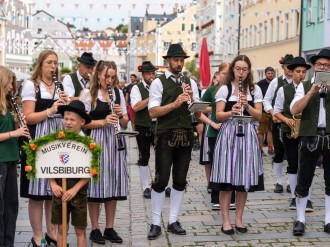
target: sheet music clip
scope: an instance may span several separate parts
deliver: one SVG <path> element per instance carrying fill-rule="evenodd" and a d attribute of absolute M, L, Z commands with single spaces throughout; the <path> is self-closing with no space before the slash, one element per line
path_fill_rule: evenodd
<path fill-rule="evenodd" d="M 318 85 L 325 85 L 329 86 L 330 84 L 330 72 L 326 71 L 315 71 L 315 79 L 314 83 Z"/>
<path fill-rule="evenodd" d="M 199 102 L 195 102 L 191 103 L 188 107 L 188 110 L 192 112 L 205 111 L 208 106 L 210 106 L 211 103 L 209 102 L 203 102 L 197 101 Z"/>
<path fill-rule="evenodd" d="M 252 122 L 253 120 L 254 122 L 254 118 L 251 116 L 247 116 L 243 115 L 243 116 L 238 115 L 234 115 L 232 118 L 233 121 L 239 124 L 243 124 Z"/>

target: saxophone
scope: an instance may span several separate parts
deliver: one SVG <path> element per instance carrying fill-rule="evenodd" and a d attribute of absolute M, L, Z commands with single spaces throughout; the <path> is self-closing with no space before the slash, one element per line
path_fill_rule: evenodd
<path fill-rule="evenodd" d="M 300 125 L 302 114 L 299 114 L 291 116 L 293 117 L 294 122 L 291 129 L 291 133 L 290 137 L 293 139 L 297 139 L 299 134 Z"/>

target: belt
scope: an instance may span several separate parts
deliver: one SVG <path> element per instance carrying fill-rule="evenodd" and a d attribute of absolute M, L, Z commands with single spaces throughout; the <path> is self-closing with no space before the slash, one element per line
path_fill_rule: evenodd
<path fill-rule="evenodd" d="M 327 135 L 326 130 L 326 128 L 317 128 L 317 135 L 320 136 L 326 136 Z"/>

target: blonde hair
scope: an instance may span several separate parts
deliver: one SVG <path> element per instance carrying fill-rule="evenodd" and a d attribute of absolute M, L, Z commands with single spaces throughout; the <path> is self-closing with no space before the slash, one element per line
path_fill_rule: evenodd
<path fill-rule="evenodd" d="M 3 66 L 0 66 L 0 114 L 5 115 L 7 111 L 7 107 L 10 107 L 8 108 L 13 109 L 12 101 L 11 100 L 9 95 L 6 95 L 5 87 L 10 84 L 12 84 L 13 88 L 13 94 L 15 95 L 17 92 L 17 83 L 16 76 L 12 71 L 7 68 Z"/>
<path fill-rule="evenodd" d="M 230 67 L 230 63 L 226 62 L 223 62 L 219 65 L 218 70 L 218 74 L 220 74 L 220 72 L 227 68 L 228 66 L 228 68 Z M 226 80 L 222 81 L 220 81 L 217 85 L 217 87 L 215 91 L 216 92 L 218 91 L 220 87 L 226 83 Z"/>
<path fill-rule="evenodd" d="M 46 49 L 48 50 L 43 50 L 39 55 L 34 69 L 32 75 L 30 79 L 35 85 L 35 86 L 39 86 L 42 76 L 42 66 L 43 62 L 47 59 L 47 57 L 51 55 L 55 55 L 58 58 L 57 54 L 52 50 Z M 56 71 L 57 79 L 59 80 L 58 68 Z"/>
<path fill-rule="evenodd" d="M 105 73 L 107 73 L 109 69 L 114 69 L 116 74 L 115 76 L 115 80 L 113 86 L 113 87 L 118 89 L 119 87 L 119 79 L 117 73 L 117 67 L 114 61 L 105 61 L 101 60 L 99 61 L 98 61 L 95 67 L 92 75 L 91 78 L 90 86 L 91 100 L 92 109 L 95 109 L 97 100 L 98 90 L 100 88 L 98 75 L 104 71 L 105 69 Z"/>

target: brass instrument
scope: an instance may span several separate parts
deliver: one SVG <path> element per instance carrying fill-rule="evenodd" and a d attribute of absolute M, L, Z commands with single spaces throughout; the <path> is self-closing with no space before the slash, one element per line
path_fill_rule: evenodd
<path fill-rule="evenodd" d="M 19 109 L 16 101 L 16 98 L 10 91 L 9 94 L 11 100 L 14 107 L 14 109 L 18 117 L 20 123 L 20 127 L 24 126 L 26 125 L 23 120 L 22 117 L 21 113 Z M 28 138 L 29 143 L 32 139 L 30 135 L 29 134 Z"/>
<path fill-rule="evenodd" d="M 118 147 L 117 150 L 120 151 L 125 150 L 125 146 L 123 141 L 120 135 L 117 134 L 119 133 L 121 128 L 120 127 L 119 118 L 118 121 L 116 125 L 114 125 L 115 130 L 115 134 L 117 138 L 118 143 Z M 109 109 L 110 107 L 111 114 L 115 114 L 114 108 L 113 91 L 113 87 L 109 85 L 107 85 L 108 92 L 110 100 L 109 105 Z"/>
<path fill-rule="evenodd" d="M 294 139 L 297 139 L 299 134 L 300 125 L 302 114 L 297 114 L 299 115 L 293 115 L 293 118 L 294 122 L 291 129 L 291 133 L 290 137 Z"/>

